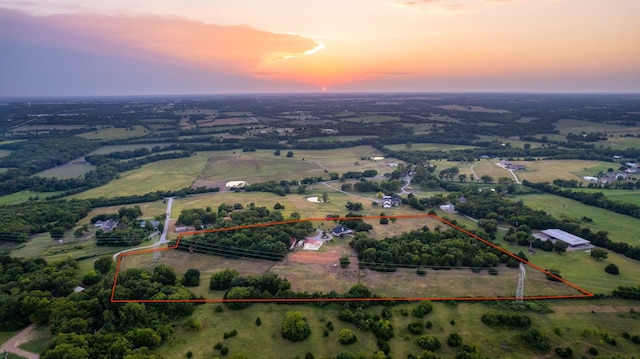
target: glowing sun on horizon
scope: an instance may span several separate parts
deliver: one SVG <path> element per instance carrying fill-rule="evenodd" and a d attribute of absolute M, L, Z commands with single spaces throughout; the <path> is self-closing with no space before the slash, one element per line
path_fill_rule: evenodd
<path fill-rule="evenodd" d="M 322 87 L 321 91 L 322 90 L 324 92 L 328 91 L 327 90 L 327 87 Z"/>

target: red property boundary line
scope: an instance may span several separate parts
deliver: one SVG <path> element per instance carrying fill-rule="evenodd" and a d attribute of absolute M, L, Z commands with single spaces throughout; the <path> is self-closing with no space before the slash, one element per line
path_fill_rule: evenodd
<path fill-rule="evenodd" d="M 514 297 L 401 297 L 371 298 L 256 298 L 234 299 L 189 299 L 185 300 L 177 299 L 154 300 L 150 299 L 115 299 L 116 286 L 123 257 L 149 253 L 177 249 L 183 237 L 199 234 L 270 226 L 312 221 L 334 221 L 345 220 L 393 218 L 397 219 L 420 218 L 432 218 L 465 234 L 533 268 L 579 292 L 581 294 L 567 295 L 524 296 L 522 300 L 563 299 L 590 298 L 593 294 L 566 280 L 532 263 L 527 261 L 508 251 L 454 224 L 435 215 L 427 214 L 416 214 L 414 215 L 374 216 L 327 218 L 312 218 L 253 224 L 223 228 L 186 232 L 180 234 L 177 239 L 176 244 L 170 247 L 147 249 L 122 253 L 118 256 L 116 270 L 110 299 L 112 303 L 227 303 L 233 302 L 294 303 L 329 302 L 364 301 L 421 301 L 425 300 L 434 301 L 510 301 L 518 298 Z"/>

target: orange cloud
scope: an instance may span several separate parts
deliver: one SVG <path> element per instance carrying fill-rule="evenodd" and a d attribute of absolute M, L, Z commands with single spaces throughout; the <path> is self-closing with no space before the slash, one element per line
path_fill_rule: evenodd
<path fill-rule="evenodd" d="M 321 49 L 318 42 L 298 35 L 280 34 L 257 30 L 247 26 L 218 26 L 185 19 L 151 16 L 125 17 L 79 14 L 54 15 L 38 17 L 12 11 L 3 10 L 10 13 L 14 20 L 30 23 L 29 31 L 17 31 L 13 35 L 28 43 L 67 48 L 78 50 L 172 64 L 228 73 L 245 73 L 254 71 L 271 62 L 312 53 Z"/>

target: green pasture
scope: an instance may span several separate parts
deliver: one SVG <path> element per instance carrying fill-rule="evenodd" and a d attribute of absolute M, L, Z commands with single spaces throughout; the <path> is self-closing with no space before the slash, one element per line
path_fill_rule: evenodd
<path fill-rule="evenodd" d="M 473 148 L 477 146 L 456 145 L 448 144 L 428 143 L 411 143 L 409 148 L 407 148 L 407 144 L 402 144 L 386 145 L 385 147 L 391 150 L 396 151 L 448 151 L 461 150 Z"/>
<path fill-rule="evenodd" d="M 381 156 L 380 152 L 369 146 L 359 146 L 347 149 L 321 150 L 302 150 L 294 151 L 294 157 L 286 157 L 284 152 L 281 156 L 275 156 L 272 151 L 243 152 L 239 151 L 199 152 L 188 158 L 173 159 L 151 163 L 134 170 L 121 173 L 119 178 L 103 186 L 72 196 L 76 198 L 110 197 L 146 193 L 159 190 L 178 189 L 191 186 L 218 186 L 223 188 L 227 181 L 242 180 L 252 183 L 284 179 L 299 180 L 307 176 L 321 176 L 328 177 L 327 173 L 334 172 L 343 173 L 347 171 L 361 171 L 374 168 L 381 174 L 392 172 L 391 168 L 383 161 L 360 160 L 361 157 Z"/>
<path fill-rule="evenodd" d="M 640 206 L 640 190 L 628 190 L 614 189 L 592 188 L 586 188 L 573 188 L 572 191 L 578 191 L 591 193 L 595 193 L 600 192 L 608 199 L 615 201 L 626 203 L 634 204 Z"/>
<path fill-rule="evenodd" d="M 61 192 L 41 192 L 23 191 L 19 191 L 21 192 L 16 192 L 8 195 L 0 196 L 0 205 L 10 205 L 22 203 L 29 201 L 29 198 L 34 198 L 38 197 L 40 199 L 44 199 L 45 197 L 55 195 Z"/>
<path fill-rule="evenodd" d="M 522 141 L 517 137 L 504 137 L 500 136 L 478 135 L 480 141 L 498 141 L 504 144 L 509 144 L 513 148 L 523 148 L 525 144 L 530 144 L 532 148 L 542 147 L 542 144 L 537 142 Z M 489 149 L 487 154 L 491 154 Z"/>
<path fill-rule="evenodd" d="M 114 145 L 102 146 L 88 154 L 91 155 L 100 155 L 112 153 L 117 152 L 127 151 L 131 151 L 142 148 L 146 148 L 150 150 L 154 147 L 158 146 L 163 147 L 174 144 L 175 143 L 151 143 L 153 144 L 145 143 L 139 144 L 134 144 Z"/>
<path fill-rule="evenodd" d="M 640 132 L 636 132 L 636 137 L 612 137 L 608 139 L 611 146 L 611 148 L 617 149 L 634 148 L 640 148 L 640 137 L 637 136 L 640 135 Z"/>
<path fill-rule="evenodd" d="M 196 307 L 193 318 L 202 325 L 200 330 L 188 329 L 184 326 L 179 327 L 169 340 L 153 351 L 165 357 L 184 357 L 189 350 L 195 358 L 220 356 L 219 352 L 212 347 L 220 341 L 229 348 L 229 357 L 245 355 L 250 358 L 303 358 L 309 351 L 317 358 L 333 357 L 339 352 L 364 353 L 370 355 L 376 349 L 375 338 L 371 332 L 359 330 L 352 324 L 338 320 L 339 306 L 331 305 L 323 309 L 308 305 L 253 304 L 244 310 L 230 310 L 223 304 L 204 304 Z M 454 357 L 460 348 L 450 348 L 446 343 L 448 335 L 455 332 L 461 336 L 464 344 L 477 347 L 483 357 L 500 358 L 531 358 L 541 354 L 528 348 L 517 336 L 523 329 L 493 328 L 484 325 L 480 318 L 484 313 L 508 312 L 508 305 L 492 303 L 448 303 L 434 302 L 433 311 L 422 318 L 412 317 L 411 312 L 416 307 L 416 303 L 405 303 L 391 307 L 392 315 L 390 319 L 395 335 L 389 341 L 392 357 L 405 358 L 409 354 L 419 355 L 422 351 L 416 343 L 420 335 L 411 334 L 407 329 L 407 324 L 418 321 L 422 323 L 431 322 L 432 326 L 423 333 L 438 338 L 443 346 L 435 353 L 440 357 L 447 358 Z M 557 347 L 572 347 L 575 355 L 587 355 L 588 347 L 595 346 L 602 355 L 628 354 L 636 350 L 638 346 L 621 337 L 622 333 L 638 326 L 638 317 L 629 313 L 629 307 L 633 308 L 634 302 L 603 300 L 596 303 L 607 311 L 590 311 L 595 301 L 545 301 L 556 313 L 540 314 L 532 312 L 516 312 L 529 316 L 532 321 L 532 326 L 549 338 L 552 350 Z M 287 311 L 301 311 L 307 319 L 311 329 L 311 336 L 302 342 L 291 342 L 281 337 L 281 325 Z M 358 337 L 358 343 L 345 346 L 338 342 L 338 332 L 344 328 L 351 329 Z M 605 344 L 601 338 L 605 333 L 617 339 L 617 346 Z M 380 315 L 383 306 L 374 306 L 364 310 L 373 315 Z M 330 320 L 335 328 L 326 338 L 322 335 Z M 235 329 L 238 336 L 224 339 L 222 335 Z M 258 316 L 262 320 L 259 327 L 254 324 Z M 218 305 L 222 308 L 221 312 L 213 311 Z M 408 311 L 407 317 L 401 314 Z"/>
<path fill-rule="evenodd" d="M 459 173 L 467 173 L 467 180 L 469 180 L 473 177 L 466 171 L 463 171 L 461 166 L 468 167 L 470 172 L 472 168 L 476 175 L 477 175 L 479 183 L 483 176 L 487 175 L 493 177 L 493 181 L 497 181 L 501 177 L 513 178 L 509 171 L 497 165 L 495 160 L 482 160 L 477 162 L 464 164 L 461 163 L 449 162 L 446 163 L 447 167 L 452 167 L 457 166 L 461 169 Z M 437 167 L 444 166 L 444 164 L 440 164 L 436 163 Z M 454 181 L 458 179 L 455 177 Z"/>
<path fill-rule="evenodd" d="M 602 171 L 606 172 L 608 168 L 613 167 L 617 169 L 617 165 L 613 163 L 600 161 L 576 160 L 541 160 L 539 161 L 510 161 L 514 164 L 521 164 L 526 166 L 526 171 L 513 171 L 521 181 L 525 179 L 531 182 L 551 182 L 556 179 L 572 179 L 585 182 L 582 176 L 594 176 Z"/>
<path fill-rule="evenodd" d="M 535 249 L 535 254 L 528 253 L 528 248 L 500 240 L 499 245 L 513 253 L 524 252 L 530 262 L 544 269 L 558 269 L 564 279 L 594 294 L 608 294 L 619 286 L 637 286 L 640 273 L 640 262 L 628 258 L 609 250 L 607 259 L 598 261 L 590 257 L 590 253 L 583 250 L 577 251 L 568 251 L 562 254 L 558 254 L 554 252 L 546 252 L 540 249 Z M 605 272 L 604 268 L 612 262 L 620 268 L 620 275 L 612 275 Z M 553 284 L 543 277 L 538 277 L 533 283 L 541 282 L 546 285 Z M 535 268 L 527 267 L 527 282 L 531 274 L 539 272 Z M 536 295 L 536 291 L 532 292 L 529 288 L 528 283 L 525 283 L 525 295 Z M 574 290 L 571 294 L 580 294 Z"/>
<path fill-rule="evenodd" d="M 365 138 L 376 138 L 379 136 L 372 136 L 368 135 L 362 136 L 352 135 L 354 136 L 348 135 L 333 135 L 329 136 L 322 136 L 309 138 L 308 141 L 331 142 L 335 142 L 356 141 Z"/>
<path fill-rule="evenodd" d="M 550 194 L 538 194 L 534 195 L 524 195 L 516 196 L 515 200 L 522 200 L 524 204 L 538 210 L 543 210 L 555 217 L 566 220 L 579 222 L 581 226 L 589 228 L 595 232 L 602 230 L 608 232 L 610 239 L 615 242 L 625 242 L 631 245 L 636 246 L 640 245 L 640 238 L 632 234 L 637 232 L 640 227 L 640 219 L 635 218 L 592 206 L 588 206 L 577 201 Z M 594 221 L 586 224 L 580 220 L 584 217 L 590 218 Z"/>
<path fill-rule="evenodd" d="M 293 358 L 297 356 L 302 358 L 310 351 L 318 358 L 330 357 L 341 351 L 357 352 L 362 351 L 369 353 L 376 347 L 375 338 L 371 332 L 362 332 L 352 324 L 340 322 L 337 317 L 337 311 L 322 309 L 304 305 L 254 304 L 245 310 L 230 310 L 222 303 L 223 312 L 214 312 L 214 308 L 219 304 L 206 304 L 197 307 L 193 317 L 202 324 L 202 330 L 190 330 L 179 327 L 169 340 L 153 351 L 167 358 L 182 358 L 190 350 L 195 358 L 213 357 L 220 356 L 220 352 L 212 347 L 220 341 L 229 349 L 229 356 L 244 355 L 250 358 Z M 281 332 L 286 311 L 301 311 L 307 319 L 311 330 L 311 336 L 304 341 L 292 342 L 282 337 Z M 357 342 L 346 347 L 338 342 L 338 332 L 344 328 L 349 328 L 359 337 Z M 335 328 L 326 338 L 322 335 L 328 321 L 332 321 Z M 222 334 L 237 329 L 238 336 L 224 339 Z M 261 319 L 260 327 L 254 324 L 257 317 Z"/>
<path fill-rule="evenodd" d="M 73 239 L 72 231 L 68 231 L 62 243 L 51 239 L 49 233 L 38 234 L 31 236 L 27 242 L 10 252 L 13 257 L 28 258 L 41 257 L 50 262 L 63 259 L 69 257 L 76 258 L 92 256 L 100 256 L 115 253 L 127 247 L 97 246 L 93 236 L 87 236 L 86 239 Z M 96 233 L 92 230 L 92 234 Z"/>
<path fill-rule="evenodd" d="M 587 133 L 596 132 L 604 132 L 615 135 L 610 140 L 614 142 L 618 140 L 621 133 L 623 135 L 628 133 L 633 134 L 640 133 L 640 126 L 627 126 L 582 120 L 570 119 L 561 119 L 556 124 L 556 128 L 562 134 L 566 136 L 568 133 L 579 134 L 583 131 Z"/>
<path fill-rule="evenodd" d="M 551 182 L 556 179 L 572 179 L 584 182 L 582 176 L 594 176 L 602 171 L 606 172 L 612 166 L 616 167 L 614 163 L 599 161 L 577 160 L 542 160 L 538 161 L 509 161 L 513 164 L 520 164 L 526 166 L 526 170 L 522 171 L 513 171 L 520 181 L 527 180 L 531 182 Z M 461 173 L 467 174 L 467 181 L 471 180 L 471 167 L 480 179 L 483 175 L 489 175 L 496 181 L 501 177 L 513 178 L 509 171 L 497 165 L 498 161 L 493 159 L 477 161 L 472 163 L 452 162 L 448 162 L 444 164 L 436 162 L 436 165 L 443 168 L 457 166 Z"/>
<path fill-rule="evenodd" d="M 140 137 L 145 135 L 149 133 L 149 130 L 143 126 L 139 125 L 133 125 L 126 128 L 118 128 L 110 126 L 107 126 L 96 131 L 87 132 L 76 136 L 84 138 L 91 140 L 104 140 L 126 139 L 136 137 Z"/>
<path fill-rule="evenodd" d="M 206 164 L 206 160 L 199 152 L 197 155 L 186 158 L 173 159 L 155 162 L 145 165 L 140 168 L 122 173 L 118 179 L 114 180 L 103 186 L 86 191 L 73 196 L 73 198 L 80 198 L 84 199 L 88 198 L 109 197 L 137 195 L 162 190 L 172 190 L 179 189 L 191 186 Z"/>
<path fill-rule="evenodd" d="M 34 174 L 34 176 L 44 177 L 48 177 L 62 179 L 68 179 L 82 177 L 87 173 L 96 169 L 96 166 L 92 165 L 80 158 L 60 166 L 57 166 Z"/>
<path fill-rule="evenodd" d="M 352 122 L 369 124 L 372 123 L 378 123 L 394 121 L 399 121 L 401 117 L 395 116 L 375 114 L 369 115 L 358 115 L 357 117 L 349 118 L 344 121 L 348 122 Z"/>
<path fill-rule="evenodd" d="M 10 150 L 0 149 L 0 158 L 6 157 L 14 151 Z"/>

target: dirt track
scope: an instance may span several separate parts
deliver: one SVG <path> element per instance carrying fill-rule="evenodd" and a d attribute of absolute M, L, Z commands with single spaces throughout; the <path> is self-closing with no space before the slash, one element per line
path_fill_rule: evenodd
<path fill-rule="evenodd" d="M 305 251 L 300 251 L 291 253 L 287 257 L 287 261 L 297 263 L 328 264 L 338 263 L 340 258 L 340 254 L 333 252 L 327 252 Z"/>
<path fill-rule="evenodd" d="M 34 324 L 32 324 L 5 342 L 0 348 L 0 353 L 4 351 L 15 354 L 28 359 L 38 359 L 39 355 L 34 353 L 28 352 L 17 347 L 21 344 L 30 340 L 30 332 L 37 326 Z"/>

